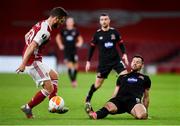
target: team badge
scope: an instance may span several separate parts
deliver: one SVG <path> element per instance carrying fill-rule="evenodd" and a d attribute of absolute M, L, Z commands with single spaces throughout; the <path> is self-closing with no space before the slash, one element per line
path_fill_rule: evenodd
<path fill-rule="evenodd" d="M 142 79 L 143 81 L 144 79 L 144 78 L 141 74 L 138 78 Z"/>
<path fill-rule="evenodd" d="M 72 32 L 72 35 L 75 36 L 77 34 L 74 32 Z"/>
<path fill-rule="evenodd" d="M 115 40 L 116 38 L 114 34 L 111 34 L 111 40 Z"/>
<path fill-rule="evenodd" d="M 100 36 L 99 39 L 102 40 L 103 38 L 103 36 Z"/>

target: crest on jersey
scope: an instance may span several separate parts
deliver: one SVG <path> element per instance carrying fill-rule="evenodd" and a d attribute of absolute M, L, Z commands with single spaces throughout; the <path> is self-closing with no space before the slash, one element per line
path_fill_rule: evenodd
<path fill-rule="evenodd" d="M 103 38 L 103 36 L 100 36 L 99 39 L 102 40 Z"/>
<path fill-rule="evenodd" d="M 73 30 L 72 35 L 75 36 L 76 34 L 75 30 L 74 32 Z"/>
<path fill-rule="evenodd" d="M 115 34 L 111 34 L 111 40 L 115 40 L 116 39 Z"/>
<path fill-rule="evenodd" d="M 141 74 L 138 78 L 142 79 L 143 81 L 144 79 L 144 78 Z"/>

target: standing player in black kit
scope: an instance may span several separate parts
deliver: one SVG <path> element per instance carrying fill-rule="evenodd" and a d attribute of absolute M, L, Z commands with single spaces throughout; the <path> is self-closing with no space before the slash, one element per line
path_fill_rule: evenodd
<path fill-rule="evenodd" d="M 97 76 L 95 82 L 90 88 L 90 89 L 86 98 L 86 108 L 84 109 L 88 109 L 88 106 L 90 106 L 90 102 L 93 94 L 98 88 L 100 88 L 104 81 L 104 79 L 106 79 L 113 68 L 117 73 L 118 74 L 123 74 L 127 73 L 127 69 L 126 71 L 125 66 L 118 53 L 118 52 L 116 47 L 117 43 L 123 55 L 122 58 L 125 62 L 126 65 L 128 65 L 128 60 L 124 45 L 120 35 L 119 35 L 118 31 L 113 28 L 110 27 L 110 18 L 108 14 L 101 14 L 99 20 L 101 27 L 94 35 L 92 42 L 91 40 L 88 56 L 88 60 L 86 63 L 86 72 L 88 72 L 90 68 L 90 61 L 91 59 L 96 46 L 98 46 L 99 56 L 99 64 L 97 70 Z"/>
<path fill-rule="evenodd" d="M 78 59 L 77 52 L 77 47 L 81 47 L 83 43 L 83 39 L 79 32 L 75 27 L 74 25 L 75 25 L 74 19 L 72 17 L 68 17 L 66 20 L 66 27 L 60 31 L 60 32 L 56 37 L 56 41 L 60 50 L 64 50 L 64 56 L 65 60 L 64 60 L 66 65 L 68 69 L 68 74 L 71 81 L 73 87 L 76 87 L 77 85 L 76 76 L 77 78 L 78 62 L 77 64 Z"/>
<path fill-rule="evenodd" d="M 91 106 L 88 106 L 89 108 L 87 112 L 90 118 L 95 119 L 100 119 L 104 118 L 109 114 L 119 114 L 127 112 L 137 119 L 147 119 L 148 117 L 149 96 L 149 92 L 151 85 L 151 81 L 149 77 L 149 76 L 139 73 L 144 64 L 144 60 L 142 56 L 137 55 L 133 57 L 131 64 L 131 69 L 132 69 L 130 73 L 122 75 L 119 76 L 117 80 L 117 84 L 115 89 L 113 98 L 110 99 L 105 105 L 105 106 L 96 112 L 94 112 Z"/>

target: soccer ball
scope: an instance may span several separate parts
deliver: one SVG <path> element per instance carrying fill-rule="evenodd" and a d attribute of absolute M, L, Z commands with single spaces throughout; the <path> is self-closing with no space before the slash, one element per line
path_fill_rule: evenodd
<path fill-rule="evenodd" d="M 62 97 L 58 96 L 55 96 L 51 98 L 49 102 L 49 109 L 50 111 L 59 110 L 63 108 L 64 106 L 64 101 Z"/>

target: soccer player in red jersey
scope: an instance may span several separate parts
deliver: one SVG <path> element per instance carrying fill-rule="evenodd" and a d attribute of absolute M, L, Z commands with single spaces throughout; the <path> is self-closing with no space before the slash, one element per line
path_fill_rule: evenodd
<path fill-rule="evenodd" d="M 28 73 L 33 79 L 36 83 L 37 86 L 42 86 L 42 89 L 36 93 L 34 97 L 26 104 L 21 107 L 21 110 L 26 114 L 27 118 L 33 118 L 32 109 L 39 104 L 48 96 L 49 98 L 50 99 L 57 94 L 58 80 L 58 76 L 57 72 L 47 66 L 43 63 L 42 62 L 42 56 L 41 52 L 44 47 L 45 44 L 50 40 L 51 32 L 53 29 L 57 28 L 62 24 L 63 24 L 67 16 L 67 11 L 60 7 L 56 7 L 51 10 L 48 19 L 39 22 L 35 25 L 30 30 L 25 36 L 25 40 L 26 44 L 24 49 L 22 62 L 16 71 L 17 73 L 24 72 L 25 68 L 28 72 Z M 52 112 L 60 113 L 64 113 L 68 111 L 68 108 L 65 107 L 61 110 L 54 111 Z"/>

